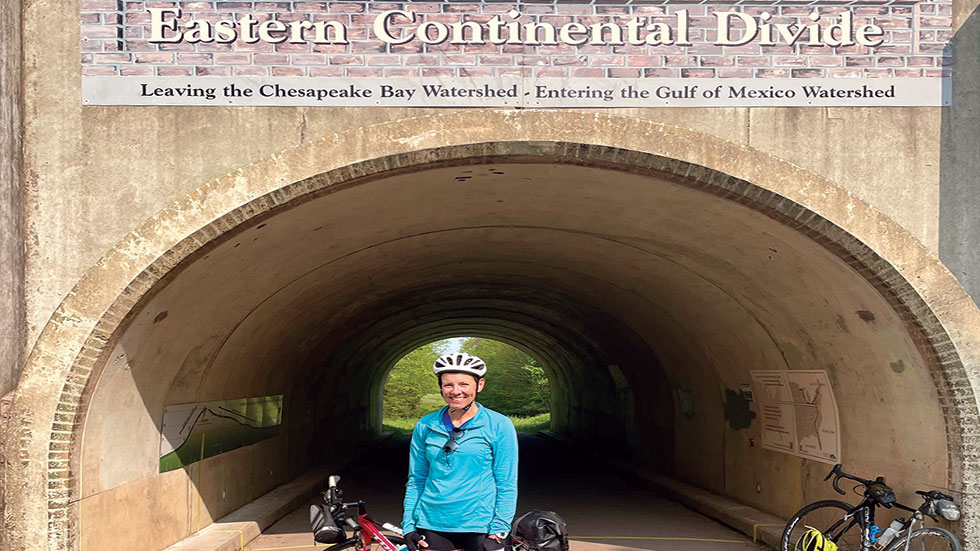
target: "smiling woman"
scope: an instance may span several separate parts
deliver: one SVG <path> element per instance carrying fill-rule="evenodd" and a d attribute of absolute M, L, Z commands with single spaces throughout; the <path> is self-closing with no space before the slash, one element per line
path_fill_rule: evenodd
<path fill-rule="evenodd" d="M 438 357 L 431 368 L 438 379 L 442 397 L 447 406 L 420 419 L 412 433 L 402 527 L 410 551 L 427 548 L 433 551 L 460 549 L 467 551 L 494 551 L 502 548 L 516 510 L 518 450 L 516 431 L 513 424 L 507 417 L 476 402 L 477 394 L 484 388 L 487 365 L 481 358 L 462 352 L 455 352 Z"/>

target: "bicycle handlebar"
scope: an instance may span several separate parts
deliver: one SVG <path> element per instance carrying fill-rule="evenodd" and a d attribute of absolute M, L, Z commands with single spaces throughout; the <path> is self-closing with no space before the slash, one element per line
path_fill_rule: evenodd
<path fill-rule="evenodd" d="M 844 478 L 858 482 L 865 487 L 864 495 L 866 503 L 870 502 L 873 506 L 881 506 L 885 508 L 895 507 L 916 514 L 922 512 L 936 519 L 935 508 L 930 503 L 940 500 L 947 500 L 955 503 L 952 497 L 938 490 L 926 491 L 919 490 L 914 493 L 923 497 L 925 503 L 917 509 L 900 503 L 896 499 L 894 492 L 885 482 L 884 477 L 879 476 L 873 480 L 864 479 L 854 475 L 844 472 L 841 464 L 837 464 L 825 478 L 825 482 L 832 478 L 835 491 L 841 495 L 846 495 L 845 491 L 841 489 L 839 485 L 840 479 Z"/>
<path fill-rule="evenodd" d="M 921 496 L 925 499 L 936 500 L 944 500 L 955 501 L 953 497 L 937 490 L 926 491 L 918 490 L 914 493 Z"/>
<path fill-rule="evenodd" d="M 845 478 L 853 480 L 867 486 L 869 486 L 873 482 L 844 472 L 841 464 L 837 464 L 825 478 L 825 481 L 834 478 L 833 485 L 835 491 L 841 495 L 846 495 L 846 492 L 839 487 L 839 482 L 841 478 Z"/>
<path fill-rule="evenodd" d="M 841 464 L 837 464 L 825 478 L 825 481 L 833 477 L 833 487 L 840 495 L 846 495 L 846 492 L 839 487 L 839 482 L 841 478 L 846 478 L 857 482 L 865 486 L 866 490 L 865 495 L 869 497 L 868 492 L 872 490 L 872 485 L 879 485 L 888 491 L 892 495 L 892 500 L 887 502 L 877 501 L 880 505 L 886 508 L 896 507 L 909 512 L 914 512 L 918 510 L 895 501 L 890 489 L 885 484 L 884 477 L 879 476 L 874 480 L 868 480 L 850 474 L 843 471 Z M 926 492 L 918 491 L 916 493 L 924 496 L 928 495 Z"/>

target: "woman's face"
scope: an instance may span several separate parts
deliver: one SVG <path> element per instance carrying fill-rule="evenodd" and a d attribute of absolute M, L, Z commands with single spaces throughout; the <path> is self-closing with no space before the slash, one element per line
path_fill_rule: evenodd
<path fill-rule="evenodd" d="M 458 409 L 466 406 L 475 400 L 476 394 L 482 390 L 485 382 L 482 378 L 477 381 L 473 376 L 461 373 L 446 373 L 441 376 L 441 394 L 445 401 L 451 408 Z"/>

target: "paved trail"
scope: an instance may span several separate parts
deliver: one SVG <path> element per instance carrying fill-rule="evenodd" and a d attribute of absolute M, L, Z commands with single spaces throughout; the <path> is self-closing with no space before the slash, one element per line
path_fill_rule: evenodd
<path fill-rule="evenodd" d="M 572 551 L 648 550 L 663 551 L 761 551 L 762 547 L 729 528 L 634 484 L 626 478 L 608 470 L 586 457 L 580 456 L 562 445 L 537 437 L 520 435 L 519 514 L 532 508 L 555 510 L 568 522 Z M 373 518 L 399 525 L 401 517 L 401 503 L 407 471 L 407 438 L 387 440 L 361 461 L 339 473 L 346 500 L 364 499 Z M 248 546 L 248 551 L 260 551 L 315 548 L 309 530 L 307 505 L 292 513 L 268 529 Z"/>

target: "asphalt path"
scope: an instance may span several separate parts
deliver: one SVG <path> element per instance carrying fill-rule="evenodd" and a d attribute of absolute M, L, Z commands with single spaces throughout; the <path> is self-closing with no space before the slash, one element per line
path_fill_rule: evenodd
<path fill-rule="evenodd" d="M 521 434 L 518 515 L 530 509 L 554 510 L 568 522 L 572 551 L 653 550 L 660 551 L 762 551 L 762 547 L 729 528 L 650 491 L 600 462 L 560 444 L 544 438 Z M 370 515 L 377 521 L 400 525 L 401 505 L 407 473 L 408 437 L 388 439 L 339 473 L 345 501 L 365 500 Z M 313 543 L 308 520 L 309 505 L 305 505 L 267 529 L 247 547 L 248 551 L 324 548 Z"/>

